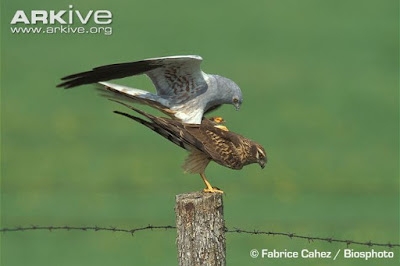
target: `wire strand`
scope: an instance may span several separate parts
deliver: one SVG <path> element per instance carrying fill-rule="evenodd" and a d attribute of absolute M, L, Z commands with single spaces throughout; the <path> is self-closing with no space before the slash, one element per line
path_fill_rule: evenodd
<path fill-rule="evenodd" d="M 26 227 L 0 228 L 0 232 L 4 233 L 9 232 L 18 232 L 25 231 L 44 230 L 53 231 L 57 230 L 76 231 L 105 231 L 118 232 L 129 233 L 133 236 L 136 232 L 149 230 L 160 229 L 168 230 L 171 229 L 176 229 L 176 226 L 166 225 L 155 226 L 153 225 L 149 225 L 142 227 L 128 229 L 126 228 L 110 227 L 88 226 L 39 226 L 34 225 Z M 290 233 L 269 231 L 249 230 L 245 230 L 237 228 L 231 229 L 225 227 L 225 233 L 231 233 L 257 235 L 284 236 L 288 237 L 291 239 L 304 239 L 309 241 L 307 242 L 322 241 L 332 243 L 343 243 L 347 245 L 360 245 L 372 247 L 390 247 L 388 248 L 400 247 L 400 244 L 395 243 L 395 244 L 389 242 L 387 243 L 379 243 L 370 241 L 366 242 L 357 241 L 351 240 L 337 239 L 328 237 L 322 237 L 299 235 L 294 233 Z"/>

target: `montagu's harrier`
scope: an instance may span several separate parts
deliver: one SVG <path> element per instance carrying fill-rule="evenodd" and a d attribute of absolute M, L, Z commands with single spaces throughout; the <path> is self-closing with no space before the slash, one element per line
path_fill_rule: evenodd
<path fill-rule="evenodd" d="M 176 120 L 151 115 L 121 102 L 117 102 L 126 106 L 147 118 L 146 120 L 123 112 L 115 111 L 115 113 L 128 117 L 142 124 L 174 143 L 190 152 L 183 165 L 185 171 L 191 173 L 199 173 L 206 185 L 205 192 L 217 192 L 222 193 L 224 192 L 216 188 L 212 187 L 205 177 L 205 169 L 211 160 L 212 160 L 223 166 L 233 169 L 240 170 L 243 166 L 254 163 L 258 163 L 263 169 L 267 161 L 266 153 L 264 149 L 261 145 L 238 134 L 216 127 L 216 123 L 220 122 L 218 118 L 212 120 L 205 118 L 202 119 L 201 124 L 186 124 Z"/>
<path fill-rule="evenodd" d="M 116 96 L 124 96 L 125 100 L 129 100 L 153 106 L 174 118 L 186 123 L 196 124 L 200 124 L 204 113 L 215 109 L 224 104 L 233 104 L 238 111 L 242 102 L 242 94 L 240 88 L 230 79 L 218 75 L 214 75 L 203 73 L 200 67 L 202 60 L 201 56 L 190 55 L 185 56 L 174 56 L 154 58 L 133 62 L 108 65 L 97 67 L 92 70 L 71 75 L 62 78 L 63 82 L 56 86 L 59 87 L 70 88 L 86 84 L 99 83 L 103 85 L 105 90 L 116 93 Z M 110 83 L 105 81 L 122 78 L 140 74 L 146 74 L 152 81 L 158 93 L 154 94 L 146 91 Z"/>

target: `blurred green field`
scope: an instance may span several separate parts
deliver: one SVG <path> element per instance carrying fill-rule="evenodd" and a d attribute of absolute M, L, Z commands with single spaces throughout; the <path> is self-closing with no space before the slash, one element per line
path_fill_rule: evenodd
<path fill-rule="evenodd" d="M 113 12 L 113 35 L 27 35 L 10 33 L 10 20 L 17 9 L 66 10 L 71 1 L 39 1 L 1 0 L 1 226 L 57 225 L 138 227 L 150 224 L 161 225 L 174 224 L 174 198 L 176 194 L 203 189 L 201 177 L 183 174 L 180 166 L 187 153 L 142 126 L 112 113 L 123 108 L 98 96 L 91 85 L 66 91 L 55 87 L 60 77 L 100 65 L 166 55 L 199 54 L 204 58 L 203 71 L 232 78 L 243 89 L 244 101 L 240 113 L 227 105 L 216 112 L 227 120 L 229 128 L 264 145 L 269 156 L 269 163 L 263 171 L 255 164 L 238 172 L 211 163 L 207 172 L 211 183 L 225 190 L 225 217 L 227 227 L 278 231 L 365 241 L 399 243 L 399 184 L 398 1 L 315 1 L 204 1 L 192 3 L 187 1 L 73 1 L 74 8 L 86 12 L 91 9 L 107 9 Z M 176 265 L 175 231 L 138 232 L 133 238 L 129 234 L 102 232 L 40 232 L 8 233 L 1 235 L 1 265 Z M 346 245 L 313 242 L 277 237 L 227 234 L 227 263 L 232 265 L 391 265 L 399 262 L 398 249 L 395 260 L 305 260 L 266 260 L 250 258 L 249 251 L 254 248 L 300 250 L 304 248 L 334 251 Z M 125 79 L 121 82 L 138 88 L 151 89 L 151 83 L 144 77 Z M 356 250 L 368 250 L 357 246 L 350 246 Z"/>

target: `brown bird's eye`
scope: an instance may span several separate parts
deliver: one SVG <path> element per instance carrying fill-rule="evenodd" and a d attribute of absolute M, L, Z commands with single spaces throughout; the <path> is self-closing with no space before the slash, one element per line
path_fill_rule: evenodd
<path fill-rule="evenodd" d="M 266 155 L 264 151 L 262 149 L 258 148 L 257 147 L 258 152 L 256 153 L 261 154 L 261 158 L 264 158 Z"/>
<path fill-rule="evenodd" d="M 239 100 L 236 98 L 234 98 L 233 101 L 234 103 L 238 103 Z"/>

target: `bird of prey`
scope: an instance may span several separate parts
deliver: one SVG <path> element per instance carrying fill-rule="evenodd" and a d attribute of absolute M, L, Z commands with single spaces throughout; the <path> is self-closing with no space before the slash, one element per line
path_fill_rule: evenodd
<path fill-rule="evenodd" d="M 205 176 L 205 169 L 211 160 L 223 166 L 233 169 L 240 170 L 243 166 L 254 163 L 258 163 L 263 169 L 267 161 L 266 153 L 264 149 L 261 145 L 238 134 L 215 127 L 215 121 L 203 117 L 201 124 L 186 124 L 176 120 L 168 118 L 154 116 L 124 103 L 117 101 L 119 103 L 124 105 L 145 117 L 147 120 L 119 111 L 114 112 L 132 119 L 144 125 L 180 147 L 185 149 L 190 152 L 183 165 L 184 172 L 195 173 L 199 173 L 206 186 L 203 192 L 220 193 L 224 192 L 217 188 L 211 186 Z"/>
<path fill-rule="evenodd" d="M 174 56 L 154 58 L 133 62 L 115 64 L 102 66 L 94 68 L 92 70 L 71 75 L 62 78 L 63 82 L 57 85 L 57 87 L 63 87 L 67 89 L 86 84 L 98 83 L 104 85 L 104 89 L 114 94 L 117 98 L 121 99 L 121 96 L 126 100 L 149 105 L 184 123 L 200 124 L 204 113 L 214 110 L 223 104 L 233 104 L 238 111 L 242 103 L 242 94 L 238 85 L 229 79 L 218 75 L 206 74 L 201 70 L 200 65 L 203 59 L 199 56 L 193 55 L 186 55 L 184 56 Z M 154 94 L 147 91 L 110 83 L 105 81 L 122 78 L 141 74 L 146 74 L 152 81 L 158 93 Z"/>

